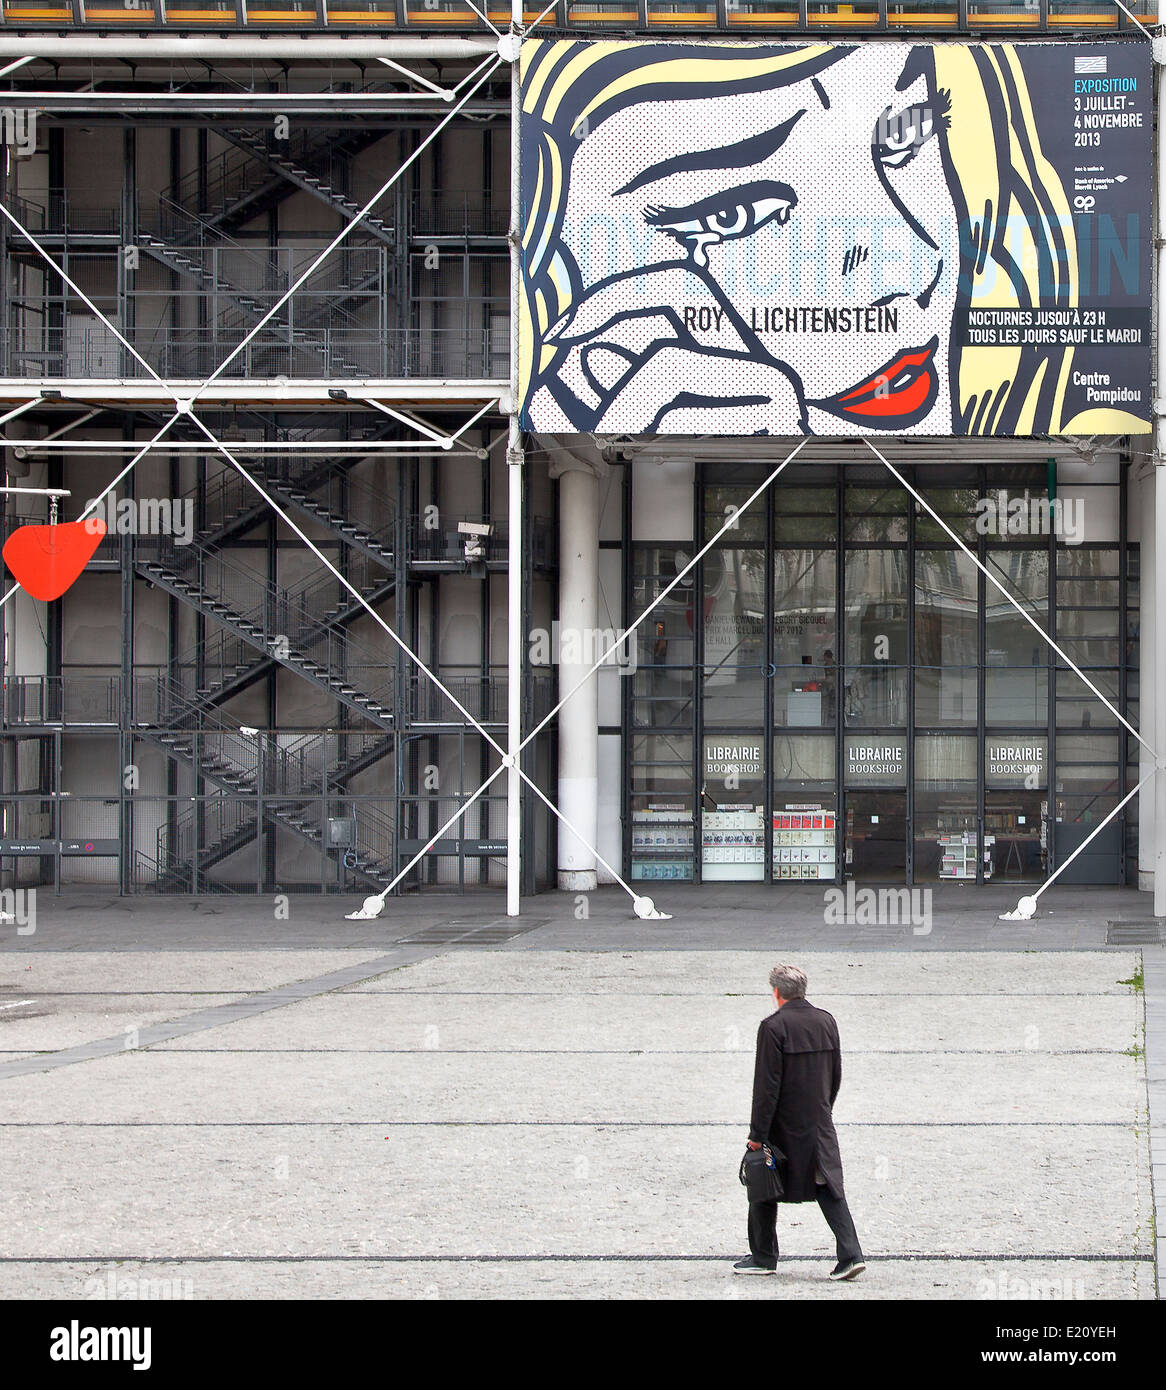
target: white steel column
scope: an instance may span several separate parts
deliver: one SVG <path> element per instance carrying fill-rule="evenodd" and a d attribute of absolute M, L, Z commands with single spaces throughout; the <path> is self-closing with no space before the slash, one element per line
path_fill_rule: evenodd
<path fill-rule="evenodd" d="M 1156 297 L 1156 351 L 1154 393 L 1155 426 L 1154 443 L 1154 648 L 1153 677 L 1154 743 L 1157 771 L 1154 781 L 1154 916 L 1166 917 L 1166 770 L 1162 761 L 1166 753 L 1166 643 L 1163 622 L 1166 611 L 1166 219 L 1166 78 L 1163 66 L 1166 61 L 1166 39 L 1157 36 L 1153 41 L 1156 106 L 1156 269 L 1154 290 Z"/>
<path fill-rule="evenodd" d="M 522 434 L 519 424 L 519 338 L 521 279 L 520 45 L 523 16 L 523 0 L 512 0 L 511 33 L 499 42 L 499 52 L 511 62 L 510 191 L 509 239 L 510 251 L 510 369 L 509 432 L 507 452 L 508 508 L 507 589 L 508 593 L 508 688 L 506 881 L 508 917 L 520 914 L 521 874 L 521 706 L 522 678 L 523 464 Z"/>
<path fill-rule="evenodd" d="M 560 699 L 575 691 L 558 712 L 558 804 L 565 818 L 558 830 L 558 887 L 566 891 L 589 892 L 597 886 L 596 858 L 590 847 L 598 839 L 598 676 L 588 672 L 594 662 L 598 628 L 598 558 L 600 493 L 597 472 L 581 460 L 559 458 L 551 472 L 559 474 L 559 605 L 558 678 Z M 588 844 L 572 832 L 576 826 Z"/>
<path fill-rule="evenodd" d="M 521 741 L 522 609 L 522 582 L 523 452 L 517 416 L 512 414 L 509 422 L 510 436 L 507 454 L 509 494 L 508 509 L 508 727 L 507 748 L 510 761 L 507 776 L 507 915 L 516 917 L 520 913 L 521 831 L 521 781 L 519 767 Z"/>

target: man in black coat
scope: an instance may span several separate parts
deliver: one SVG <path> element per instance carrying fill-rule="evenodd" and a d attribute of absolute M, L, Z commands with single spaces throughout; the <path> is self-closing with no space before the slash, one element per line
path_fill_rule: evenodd
<path fill-rule="evenodd" d="M 837 1241 L 837 1263 L 829 1277 L 839 1280 L 852 1280 L 865 1270 L 861 1249 L 845 1196 L 838 1143 L 831 1112 L 841 1084 L 841 1057 L 838 1030 L 833 1016 L 805 1000 L 807 976 L 797 967 L 779 964 L 768 976 L 778 1009 L 763 1021 L 758 1029 L 749 1148 L 756 1149 L 766 1142 L 777 1156 L 784 1183 L 783 1202 L 817 1201 Z M 776 1201 L 749 1202 L 749 1255 L 733 1266 L 735 1273 L 774 1274 L 778 1257 Z"/>

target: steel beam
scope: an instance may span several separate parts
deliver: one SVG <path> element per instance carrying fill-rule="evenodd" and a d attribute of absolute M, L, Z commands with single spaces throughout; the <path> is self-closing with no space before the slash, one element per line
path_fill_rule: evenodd
<path fill-rule="evenodd" d="M 219 59 L 234 59 L 247 62 L 270 60 L 274 64 L 297 60 L 343 60 L 359 65 L 377 57 L 406 61 L 469 61 L 497 52 L 497 40 L 491 37 L 474 38 L 426 37 L 420 36 L 392 37 L 364 34 L 347 37 L 292 34 L 264 36 L 250 35 L 206 35 L 179 36 L 163 33 L 141 35 L 82 32 L 66 35 L 30 32 L 18 35 L 0 35 L 0 60 L 30 56 L 60 61 L 76 58 L 100 58 L 141 62 L 162 58 L 177 59 L 198 64 Z"/>

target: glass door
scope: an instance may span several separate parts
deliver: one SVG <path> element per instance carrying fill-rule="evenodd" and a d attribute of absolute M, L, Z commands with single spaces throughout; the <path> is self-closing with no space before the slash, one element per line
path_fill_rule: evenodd
<path fill-rule="evenodd" d="M 872 791 L 848 790 L 845 794 L 845 875 L 858 881 L 902 883 L 906 881 L 907 801 L 905 791 L 879 789 Z"/>

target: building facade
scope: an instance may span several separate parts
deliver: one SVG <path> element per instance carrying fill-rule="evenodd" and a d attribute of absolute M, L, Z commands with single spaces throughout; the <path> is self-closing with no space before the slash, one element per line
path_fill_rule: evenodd
<path fill-rule="evenodd" d="M 1151 795 L 1129 796 L 1150 769 L 1154 643 L 1154 435 L 1113 431 L 886 432 L 875 440 L 796 431 L 628 428 L 629 416 L 521 411 L 520 304 L 533 259 L 520 234 L 536 198 L 514 138 L 519 75 L 509 13 L 483 17 L 453 0 L 335 10 L 319 1 L 280 9 L 85 6 L 6 6 L 0 397 L 8 487 L 3 534 L 98 516 L 105 530 L 75 582 L 51 602 L 15 586 L 5 604 L 0 867 L 5 885 L 100 885 L 123 893 L 392 892 L 510 885 L 524 894 L 615 881 L 660 900 L 698 882 L 1046 882 L 1151 886 L 1157 846 Z M 765 39 L 804 45 L 929 40 L 1147 46 L 1153 11 L 1099 4 L 769 5 L 699 1 L 627 8 L 564 4 L 516 18 L 544 38 Z M 521 742 L 522 785 L 501 760 Z"/>

